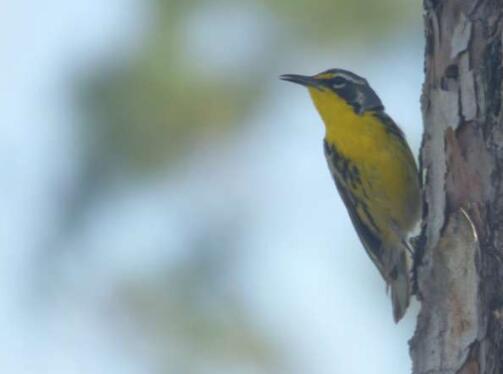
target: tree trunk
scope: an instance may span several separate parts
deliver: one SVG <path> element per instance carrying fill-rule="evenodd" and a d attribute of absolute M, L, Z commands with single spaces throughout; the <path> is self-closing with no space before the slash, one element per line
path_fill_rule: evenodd
<path fill-rule="evenodd" d="M 503 373 L 503 114 L 501 110 L 503 69 L 502 60 L 503 0 L 424 0 L 426 37 L 425 66 L 426 77 L 423 88 L 422 105 L 424 132 L 421 154 L 421 172 L 424 189 L 424 228 L 416 268 L 418 297 L 421 301 L 421 309 L 415 334 L 410 343 L 414 374 L 453 373 Z"/>

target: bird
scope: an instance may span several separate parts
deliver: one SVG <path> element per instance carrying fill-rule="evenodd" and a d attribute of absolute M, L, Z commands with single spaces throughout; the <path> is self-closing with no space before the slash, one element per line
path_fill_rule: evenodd
<path fill-rule="evenodd" d="M 324 124 L 325 132 L 323 143 L 324 151 L 328 166 L 338 191 L 360 240 L 391 292 L 393 315 L 396 324 L 403 317 L 408 307 L 411 293 L 411 272 L 413 256 L 413 249 L 409 241 L 410 236 L 419 221 L 421 213 L 421 187 L 415 159 L 402 131 L 387 113 L 379 97 L 363 77 L 344 69 L 330 69 L 312 76 L 292 74 L 281 75 L 280 79 L 307 87 L 313 102 Z"/>

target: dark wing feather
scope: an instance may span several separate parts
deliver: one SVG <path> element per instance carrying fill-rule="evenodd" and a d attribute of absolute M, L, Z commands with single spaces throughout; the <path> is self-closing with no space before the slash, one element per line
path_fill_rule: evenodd
<path fill-rule="evenodd" d="M 348 187 L 348 182 L 351 182 L 351 173 L 347 171 L 355 168 L 351 166 L 349 161 L 341 156 L 335 148 L 324 141 L 324 145 L 325 155 L 327 159 L 328 165 L 339 193 L 346 207 L 352 222 L 359 237 L 369 255 L 374 261 L 385 278 L 384 271 L 382 267 L 382 254 L 383 256 L 382 242 L 379 236 L 379 230 L 375 225 L 365 202 L 358 198 Z"/>

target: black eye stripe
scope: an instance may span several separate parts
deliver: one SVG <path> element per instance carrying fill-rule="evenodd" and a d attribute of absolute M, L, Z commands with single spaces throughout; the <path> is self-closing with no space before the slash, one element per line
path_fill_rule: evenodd
<path fill-rule="evenodd" d="M 339 76 L 337 76 L 331 80 L 332 85 L 337 87 L 341 87 L 347 83 L 347 80 Z"/>

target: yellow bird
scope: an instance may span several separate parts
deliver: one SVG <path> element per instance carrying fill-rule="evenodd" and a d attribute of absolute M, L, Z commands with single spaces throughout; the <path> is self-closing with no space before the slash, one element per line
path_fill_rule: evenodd
<path fill-rule="evenodd" d="M 365 249 L 391 290 L 394 321 L 398 322 L 403 316 L 409 304 L 410 291 L 411 248 L 408 242 L 408 236 L 419 220 L 421 208 L 420 185 L 415 160 L 402 132 L 392 119 L 385 113 L 383 104 L 375 92 L 364 78 L 346 70 L 338 69 L 331 69 L 313 76 L 306 76 L 290 74 L 282 75 L 281 79 L 306 86 L 325 126 L 324 149 L 329 168 L 341 197 L 344 202 L 354 226 Z"/>

